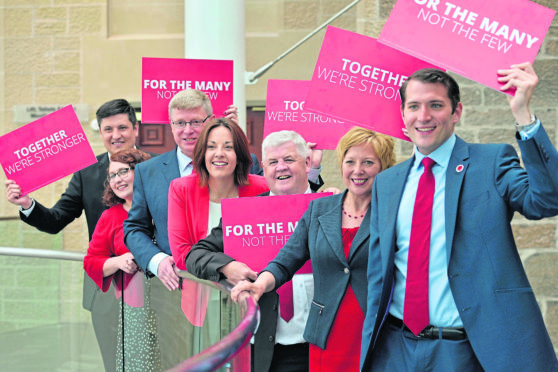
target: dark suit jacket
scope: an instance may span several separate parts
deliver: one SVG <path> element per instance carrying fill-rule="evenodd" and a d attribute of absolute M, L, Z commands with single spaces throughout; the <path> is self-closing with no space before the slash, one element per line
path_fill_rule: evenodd
<path fill-rule="evenodd" d="M 201 240 L 193 246 L 186 258 L 186 265 L 189 272 L 199 278 L 216 282 L 226 280 L 223 274 L 217 270 L 235 259 L 225 254 L 223 241 L 222 220 L 219 225 L 213 229 L 207 237 Z M 270 367 L 273 355 L 275 343 L 275 337 L 277 325 L 277 313 L 279 302 L 279 298 L 276 292 L 274 291 L 263 295 L 258 303 L 260 310 L 261 320 L 254 341 L 254 371 L 268 371 Z M 260 194 L 260 196 L 268 196 L 270 191 Z"/>
<path fill-rule="evenodd" d="M 219 225 L 211 230 L 210 235 L 203 239 L 193 246 L 186 258 L 186 265 L 189 272 L 199 278 L 216 282 L 226 280 L 223 274 L 217 270 L 235 260 L 223 252 L 224 248 L 223 240 L 222 220 Z M 269 371 L 274 351 L 277 324 L 277 313 L 279 305 L 279 297 L 277 292 L 273 291 L 264 294 L 260 299 L 258 303 L 260 310 L 261 320 L 254 341 L 254 371 Z M 259 195 L 262 196 L 269 196 L 269 191 Z"/>
<path fill-rule="evenodd" d="M 60 198 L 52 208 L 47 208 L 36 201 L 32 213 L 27 217 L 20 212 L 20 218 L 25 222 L 41 231 L 55 235 L 75 219 L 81 216 L 82 211 L 85 211 L 90 241 L 96 225 L 102 213 L 107 208 L 101 202 L 109 161 L 108 152 L 97 155 L 97 162 L 73 174 L 67 188 Z M 98 288 L 88 276 L 84 274 L 83 291 L 83 308 L 91 310 Z"/>
<path fill-rule="evenodd" d="M 171 255 L 168 237 L 168 193 L 171 181 L 181 176 L 178 167 L 176 148 L 155 158 L 137 165 L 135 171 L 133 202 L 128 218 L 124 223 L 125 242 L 141 268 L 148 274 L 147 266 L 151 260 L 157 253 L 162 252 Z M 252 153 L 253 164 L 250 170 L 251 174 L 259 174 L 264 173 L 255 157 Z"/>
<path fill-rule="evenodd" d="M 521 166 L 513 146 L 500 144 L 469 144 L 458 138 L 452 153 L 446 173 L 445 200 L 445 219 L 449 285 L 474 352 L 483 368 L 488 371 L 535 371 L 558 370 L 558 362 L 532 289 L 529 283 L 515 244 L 510 223 L 515 211 L 530 219 L 537 219 L 558 214 L 558 154 L 541 126 L 531 140 L 518 140 L 526 171 Z M 388 311 L 394 283 L 394 259 L 396 236 L 395 227 L 400 200 L 413 158 L 402 163 L 381 173 L 376 177 L 373 190 L 368 275 L 368 310 L 363 329 L 361 364 L 363 370 L 370 371 L 371 353 Z"/>

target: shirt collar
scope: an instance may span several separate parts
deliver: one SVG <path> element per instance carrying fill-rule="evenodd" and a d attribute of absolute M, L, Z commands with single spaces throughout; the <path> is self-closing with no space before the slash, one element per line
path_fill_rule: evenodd
<path fill-rule="evenodd" d="M 111 154 L 108 150 L 107 152 L 107 155 L 109 163 L 111 162 L 110 157 L 111 159 Z M 134 147 L 132 148 L 136 149 L 138 148 L 134 145 Z"/>
<path fill-rule="evenodd" d="M 308 185 L 308 186 L 305 192 L 303 193 L 306 194 L 312 193 L 312 191 L 309 184 Z M 277 194 L 274 194 L 270 189 L 269 196 L 274 196 Z"/>
<path fill-rule="evenodd" d="M 181 173 L 185 170 L 186 166 L 192 162 L 192 159 L 187 156 L 181 151 L 180 147 L 177 146 L 176 153 L 177 151 L 177 156 L 178 166 Z"/>
<path fill-rule="evenodd" d="M 421 154 L 415 144 L 414 148 L 415 156 L 415 160 L 413 165 L 417 170 L 423 159 L 423 158 L 428 157 L 435 161 L 436 163 L 444 168 L 447 168 L 454 147 L 456 142 L 456 135 L 452 134 L 446 141 L 428 156 Z"/>

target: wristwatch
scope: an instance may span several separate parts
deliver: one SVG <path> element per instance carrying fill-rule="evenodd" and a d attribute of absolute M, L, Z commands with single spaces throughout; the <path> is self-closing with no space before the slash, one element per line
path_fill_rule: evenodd
<path fill-rule="evenodd" d="M 531 122 L 527 124 L 521 125 L 519 125 L 516 121 L 515 125 L 516 129 L 518 132 L 523 131 L 527 131 L 533 127 L 537 122 L 536 116 L 533 114 L 531 114 Z"/>

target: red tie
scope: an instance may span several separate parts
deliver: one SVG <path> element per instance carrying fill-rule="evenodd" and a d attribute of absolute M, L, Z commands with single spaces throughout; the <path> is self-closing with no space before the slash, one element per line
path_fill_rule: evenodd
<path fill-rule="evenodd" d="M 429 323 L 429 299 L 428 295 L 429 281 L 429 255 L 432 215 L 432 209 L 435 186 L 435 179 L 432 172 L 432 168 L 435 162 L 426 156 L 422 161 L 424 171 L 419 180 L 413 213 L 408 255 L 406 284 L 404 304 L 403 321 L 413 334 L 418 335 Z"/>
<path fill-rule="evenodd" d="M 277 289 L 277 292 L 279 296 L 280 308 L 280 314 L 281 318 L 288 322 L 290 321 L 294 314 L 293 295 L 293 289 L 292 280 L 290 280 Z"/>

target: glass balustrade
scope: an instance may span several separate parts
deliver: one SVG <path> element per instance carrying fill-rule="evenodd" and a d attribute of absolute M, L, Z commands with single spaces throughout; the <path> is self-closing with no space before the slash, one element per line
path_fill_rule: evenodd
<path fill-rule="evenodd" d="M 0 358 L 3 371 L 97 371 L 105 369 L 111 371 L 181 371 L 194 370 L 249 371 L 249 340 L 256 326 L 258 314 L 256 306 L 250 298 L 237 303 L 232 302 L 226 289 L 212 283 L 197 280 L 186 273 L 181 273 L 182 290 L 168 291 L 157 278 L 148 278 L 141 272 L 131 275 L 115 274 L 107 293 L 97 292 L 94 305 L 103 310 L 95 321 L 102 322 L 109 331 L 99 335 L 99 346 L 94 332 L 90 313 L 82 308 L 83 254 L 57 251 L 48 249 L 6 248 L 0 249 L 0 298 Z"/>

